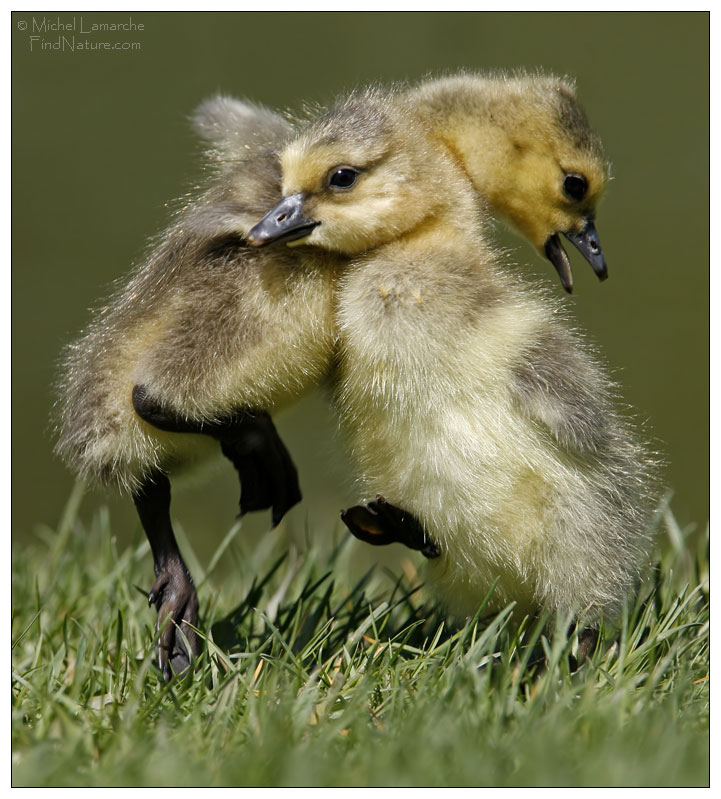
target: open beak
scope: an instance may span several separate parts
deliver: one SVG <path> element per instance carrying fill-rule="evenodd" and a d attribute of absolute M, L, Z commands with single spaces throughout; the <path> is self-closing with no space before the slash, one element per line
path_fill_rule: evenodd
<path fill-rule="evenodd" d="M 303 238 L 309 234 L 319 223 L 310 220 L 303 216 L 302 209 L 304 198 L 304 194 L 298 193 L 284 198 L 272 209 L 266 214 L 260 222 L 251 229 L 246 238 L 251 246 L 260 247 L 277 242 L 288 242 Z"/>
<path fill-rule="evenodd" d="M 563 234 L 583 255 L 590 264 L 600 280 L 605 280 L 608 276 L 607 267 L 597 232 L 592 220 L 588 220 L 581 233 L 567 233 Z M 568 293 L 572 292 L 573 281 L 570 262 L 557 234 L 553 234 L 545 243 L 544 250 L 547 258 L 552 262 L 558 273 L 564 288 Z"/>

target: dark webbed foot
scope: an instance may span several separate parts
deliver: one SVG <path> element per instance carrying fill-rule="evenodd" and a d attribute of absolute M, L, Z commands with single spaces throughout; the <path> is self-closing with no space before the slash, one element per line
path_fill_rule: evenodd
<path fill-rule="evenodd" d="M 198 657 L 201 648 L 198 634 L 189 626 L 198 627 L 198 599 L 192 578 L 182 562 L 171 561 L 162 568 L 148 596 L 148 604 L 156 606 L 158 612 L 156 631 L 161 630 L 157 643 L 158 663 L 165 680 L 170 681 L 174 675 L 181 676 L 187 671 L 193 659 Z"/>
<path fill-rule="evenodd" d="M 302 499 L 296 468 L 269 415 L 264 412 L 246 412 L 238 415 L 224 430 L 213 434 L 220 442 L 223 453 L 233 464 L 238 472 L 241 484 L 240 513 L 272 508 L 272 526 L 276 526 L 287 512 Z"/>
<path fill-rule="evenodd" d="M 353 535 L 362 541 L 375 545 L 385 545 L 393 543 L 400 543 L 414 550 L 420 551 L 426 558 L 433 559 L 441 554 L 438 545 L 429 538 L 420 522 L 411 514 L 389 503 L 381 496 L 377 496 L 376 500 L 364 505 L 359 505 L 341 512 L 341 518 Z"/>
<path fill-rule="evenodd" d="M 139 416 L 154 427 L 168 432 L 185 433 L 198 433 L 211 436 L 220 442 L 223 454 L 232 462 L 238 472 L 241 484 L 240 513 L 272 508 L 272 523 L 275 527 L 287 512 L 302 499 L 298 481 L 297 470 L 268 413 L 251 409 L 239 411 L 219 421 L 198 421 L 185 419 L 164 407 L 148 391 L 145 386 L 137 385 L 133 388 L 132 399 L 134 407 Z"/>

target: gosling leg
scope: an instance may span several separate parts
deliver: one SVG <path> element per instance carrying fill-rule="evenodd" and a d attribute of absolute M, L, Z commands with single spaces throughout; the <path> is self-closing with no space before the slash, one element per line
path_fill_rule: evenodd
<path fill-rule="evenodd" d="M 198 626 L 198 599 L 193 580 L 181 555 L 172 528 L 170 518 L 170 484 L 166 475 L 158 470 L 147 478 L 133 496 L 138 513 L 152 550 L 156 578 L 148 598 L 149 605 L 155 605 L 157 612 L 156 630 L 161 630 L 157 646 L 158 664 L 165 680 L 171 681 L 173 674 L 180 675 L 188 669 L 193 658 L 200 654 L 200 642 L 197 634 L 189 625 Z"/>
<path fill-rule="evenodd" d="M 578 639 L 577 665 L 581 665 L 595 650 L 599 639 L 599 631 L 592 628 L 585 628 L 579 632 Z"/>
<path fill-rule="evenodd" d="M 411 514 L 389 503 L 381 496 L 377 496 L 376 500 L 364 505 L 359 505 L 341 512 L 341 518 L 352 534 L 360 540 L 375 545 L 386 545 L 392 543 L 401 543 L 410 548 L 421 552 L 428 559 L 439 557 L 440 550 L 437 544 L 430 539 L 420 522 Z"/>
<path fill-rule="evenodd" d="M 296 468 L 269 415 L 263 411 L 247 410 L 240 411 L 219 422 L 198 422 L 184 419 L 162 407 L 159 401 L 149 395 L 145 386 L 135 385 L 132 396 L 134 407 L 139 416 L 154 427 L 169 432 L 206 434 L 219 441 L 223 454 L 232 462 L 238 473 L 241 485 L 240 514 L 272 507 L 272 526 L 276 527 L 287 511 L 302 499 Z"/>

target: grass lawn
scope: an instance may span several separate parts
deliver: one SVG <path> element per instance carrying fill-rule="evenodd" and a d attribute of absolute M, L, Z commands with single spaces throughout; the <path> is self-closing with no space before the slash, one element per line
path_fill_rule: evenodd
<path fill-rule="evenodd" d="M 619 632 L 605 631 L 592 658 L 576 668 L 573 652 L 577 640 L 566 635 L 566 620 L 554 620 L 546 634 L 536 620 L 514 625 L 507 611 L 454 626 L 411 584 L 412 572 L 392 579 L 380 569 L 360 580 L 349 577 L 349 561 L 360 544 L 347 540 L 335 551 L 280 552 L 276 536 L 252 550 L 234 527 L 208 564 L 187 557 L 197 582 L 208 645 L 192 678 L 169 685 L 160 682 L 151 643 L 155 615 L 134 583 L 149 588 L 153 565 L 145 542 L 118 551 L 106 512 L 84 525 L 78 513 L 80 493 L 75 493 L 57 530 L 41 530 L 34 544 L 15 549 L 13 560 L 13 784 L 19 786 L 241 785 L 246 786 L 703 786 L 709 781 L 708 540 L 689 539 L 666 510 L 659 520 L 659 556 L 636 602 L 627 608 Z M 218 565 L 232 566 L 233 579 L 217 580 Z"/>

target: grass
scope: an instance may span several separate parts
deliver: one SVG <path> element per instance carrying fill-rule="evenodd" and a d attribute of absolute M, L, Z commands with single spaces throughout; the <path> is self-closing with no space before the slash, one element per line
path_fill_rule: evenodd
<path fill-rule="evenodd" d="M 694 545 L 665 510 L 659 535 L 660 555 L 648 581 L 623 617 L 619 633 L 604 632 L 594 655 L 577 669 L 572 655 L 576 640 L 562 619 L 548 635 L 532 620 L 514 626 L 507 611 L 454 627 L 403 577 L 393 580 L 380 571 L 352 581 L 348 573 L 356 542 L 347 541 L 334 551 L 277 552 L 272 535 L 250 552 L 234 527 L 208 565 L 194 563 L 208 645 L 192 678 L 167 686 L 152 663 L 153 614 L 133 582 L 149 584 L 153 566 L 144 541 L 118 552 L 107 513 L 99 513 L 86 530 L 78 514 L 80 495 L 75 493 L 57 530 L 41 529 L 35 544 L 15 549 L 13 561 L 13 784 L 17 786 L 228 786 L 704 786 L 709 781 L 708 539 Z M 235 576 L 216 585 L 219 563 L 231 566 Z"/>

